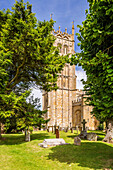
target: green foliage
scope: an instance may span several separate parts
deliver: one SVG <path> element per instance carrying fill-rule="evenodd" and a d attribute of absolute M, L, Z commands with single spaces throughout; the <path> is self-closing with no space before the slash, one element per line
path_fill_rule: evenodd
<path fill-rule="evenodd" d="M 45 120 L 44 118 L 44 114 L 48 111 L 44 110 L 46 111 L 41 111 L 40 108 L 40 102 L 39 104 L 40 99 L 36 98 L 35 97 L 35 100 L 33 96 L 27 96 L 31 94 L 30 93 L 27 95 L 21 100 L 20 99 L 18 104 L 17 102 L 15 109 L 14 110 L 14 114 L 10 114 L 10 115 L 4 122 L 4 127 L 6 132 L 12 132 L 12 130 L 16 132 L 18 131 L 25 130 L 30 130 L 34 127 L 33 126 L 41 128 L 42 124 L 46 124 L 49 120 L 50 119 Z M 29 99 L 29 103 L 28 101 Z"/>
<path fill-rule="evenodd" d="M 58 48 L 53 46 L 55 39 L 51 33 L 53 29 L 54 22 L 52 19 L 49 21 L 37 21 L 34 13 L 32 13 L 32 7 L 29 3 L 25 3 L 21 0 L 22 1 L 16 1 L 11 12 L 9 9 L 5 11 L 0 11 L 0 117 L 1 117 L 0 121 L 5 118 L 14 115 L 16 110 L 21 108 L 21 100 L 24 100 L 24 96 L 26 95 L 28 89 L 33 85 L 38 86 L 42 89 L 49 91 L 53 89 L 57 89 L 56 80 L 57 82 L 57 73 L 61 71 L 66 61 L 67 56 L 59 56 L 59 52 Z"/>
<path fill-rule="evenodd" d="M 21 2 L 16 1 L 16 3 L 12 9 L 14 11 L 7 15 L 8 18 L 4 24 L 4 26 L 1 22 L 2 27 L 1 32 L 1 49 L 2 61 L 4 61 L 5 66 L 9 63 L 9 64 L 6 70 L 5 68 L 5 73 L 9 75 L 8 82 L 6 83 L 6 87 L 11 89 L 16 87 L 19 83 L 23 84 L 21 83 L 29 82 L 28 85 L 29 87 L 31 82 L 35 82 L 36 85 L 40 85 L 40 88 L 42 88 L 48 91 L 49 90 L 57 88 L 56 86 L 57 74 L 61 70 L 64 65 L 66 61 L 66 57 L 61 56 L 60 58 L 59 56 L 59 52 L 57 48 L 53 46 L 55 39 L 53 35 L 51 33 L 53 29 L 53 26 L 54 22 L 52 19 L 49 21 L 43 21 L 45 22 L 38 21 L 38 24 L 35 16 L 31 11 L 31 5 L 28 4 L 30 3 L 24 4 L 22 0 Z M 5 12 L 4 15 L 6 15 Z"/>
<path fill-rule="evenodd" d="M 88 100 L 90 104 L 94 106 L 93 113 L 100 120 L 106 121 L 109 119 L 113 118 L 113 2 L 109 0 L 88 0 L 89 4 L 89 11 L 90 12 L 86 11 L 86 20 L 82 22 L 82 26 L 78 25 L 80 34 L 78 33 L 77 32 L 78 39 L 80 42 L 79 44 L 81 49 L 81 53 L 77 54 L 77 58 L 74 63 L 79 61 L 79 65 L 81 65 L 86 72 L 87 76 L 87 80 L 85 83 L 83 80 L 84 86 L 85 84 L 84 91 L 85 89 L 87 95 L 89 95 Z"/>

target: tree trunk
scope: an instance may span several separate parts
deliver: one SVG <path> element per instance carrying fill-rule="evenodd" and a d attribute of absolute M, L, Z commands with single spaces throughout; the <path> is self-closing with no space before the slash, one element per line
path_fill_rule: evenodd
<path fill-rule="evenodd" d="M 113 142 L 112 138 L 113 140 L 113 120 L 109 120 L 111 121 L 108 121 L 107 126 L 107 132 L 105 138 L 102 140 L 105 142 L 112 143 Z"/>
<path fill-rule="evenodd" d="M 0 123 L 0 139 L 2 139 L 1 131 L 2 125 L 0 121 Z"/>
<path fill-rule="evenodd" d="M 28 142 L 30 141 L 30 132 L 29 131 L 25 129 L 25 141 Z"/>

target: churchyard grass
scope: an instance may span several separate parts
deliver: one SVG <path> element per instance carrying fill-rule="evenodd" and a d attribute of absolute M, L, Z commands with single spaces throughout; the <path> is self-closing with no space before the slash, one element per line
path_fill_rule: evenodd
<path fill-rule="evenodd" d="M 0 141 L 0 170 L 81 170 L 102 169 L 113 169 L 113 144 L 110 144 L 102 142 L 103 137 L 104 138 L 105 134 L 101 131 L 93 131 L 96 132 L 99 137 L 100 135 L 99 141 L 95 142 L 88 141 L 86 140 L 82 140 L 81 145 L 82 146 L 76 146 L 73 144 L 74 140 L 74 137 L 78 135 L 77 134 L 75 130 L 74 133 L 69 132 L 65 133 L 60 131 L 60 138 L 62 138 L 68 143 L 70 143 L 70 145 L 65 145 L 47 148 L 43 148 L 37 145 L 40 143 L 46 138 L 46 139 L 51 138 L 55 138 L 55 135 L 51 132 L 44 131 L 40 131 L 38 132 L 34 132 L 31 136 L 31 141 L 29 142 L 24 142 L 24 135 L 22 134 L 5 134 L 2 136 L 6 139 Z"/>

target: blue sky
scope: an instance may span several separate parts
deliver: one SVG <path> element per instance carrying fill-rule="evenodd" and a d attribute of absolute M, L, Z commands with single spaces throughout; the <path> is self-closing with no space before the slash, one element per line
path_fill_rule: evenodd
<path fill-rule="evenodd" d="M 32 6 L 33 11 L 36 15 L 37 19 L 42 21 L 45 20 L 50 20 L 50 15 L 52 12 L 53 16 L 53 20 L 57 21 L 56 22 L 54 26 L 55 30 L 57 30 L 59 26 L 61 26 L 61 30 L 63 33 L 66 27 L 69 34 L 70 33 L 71 33 L 72 22 L 74 19 L 75 27 L 75 32 L 78 32 L 77 25 L 81 25 L 83 23 L 81 22 L 85 20 L 85 10 L 88 9 L 88 4 L 87 0 L 29 0 L 29 3 L 33 5 Z M 0 0 L 0 9 L 2 10 L 3 8 L 7 9 L 7 8 L 11 9 L 15 2 L 15 0 Z M 78 40 L 77 39 L 75 35 L 75 51 L 77 52 L 79 51 L 79 47 L 77 47 Z M 27 2 L 27 0 L 24 0 L 24 2 Z"/>
<path fill-rule="evenodd" d="M 51 12 L 53 15 L 53 20 L 56 21 L 55 26 L 54 24 L 54 29 L 57 30 L 59 26 L 61 27 L 61 31 L 64 32 L 65 28 L 67 28 L 67 32 L 71 34 L 72 22 L 74 20 L 75 29 L 75 33 L 78 32 L 77 25 L 81 25 L 83 23 L 81 22 L 85 20 L 85 10 L 88 9 L 88 4 L 87 0 L 29 0 L 29 3 L 32 4 L 32 9 L 33 11 L 36 15 L 37 19 L 42 21 L 45 20 L 50 20 L 50 16 Z M 86 77 L 85 73 L 82 69 L 81 67 L 76 67 L 77 83 L 77 88 L 80 89 L 83 87 L 82 83 L 79 81 L 83 78 L 86 79 Z M 15 0 L 0 0 L 0 10 L 4 9 L 3 8 L 7 9 L 7 8 L 11 9 L 15 2 Z M 75 38 L 75 51 L 78 52 L 80 51 L 79 47 L 77 47 L 77 45 L 78 41 L 76 35 Z M 37 93 L 38 96 L 41 96 L 40 92 L 36 92 L 36 91 L 33 93 Z M 24 2 L 27 2 L 27 0 L 24 0 Z"/>

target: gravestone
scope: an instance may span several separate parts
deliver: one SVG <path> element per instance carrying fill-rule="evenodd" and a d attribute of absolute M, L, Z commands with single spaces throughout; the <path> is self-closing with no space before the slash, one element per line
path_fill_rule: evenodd
<path fill-rule="evenodd" d="M 97 134 L 95 133 L 87 133 L 87 140 L 92 141 L 97 141 Z"/>
<path fill-rule="evenodd" d="M 26 142 L 29 142 L 30 140 L 30 132 L 26 132 L 25 139 Z"/>
<path fill-rule="evenodd" d="M 76 126 L 76 129 L 78 135 L 78 126 Z"/>
<path fill-rule="evenodd" d="M 113 141 L 112 142 L 113 136 L 113 127 L 111 123 L 109 123 L 109 124 L 105 138 L 102 140 L 105 142 L 112 143 Z"/>
<path fill-rule="evenodd" d="M 86 123 L 88 123 L 84 120 L 86 119 L 83 119 L 83 122 L 81 122 L 83 125 L 83 129 L 80 134 L 79 137 L 82 139 L 86 139 L 87 137 L 87 132 L 85 126 Z"/>
<path fill-rule="evenodd" d="M 74 140 L 74 145 L 81 145 L 81 139 L 79 137 L 75 137 Z"/>
<path fill-rule="evenodd" d="M 63 140 L 65 139 L 59 138 L 55 139 L 46 139 L 42 142 L 44 143 L 41 143 L 37 144 L 41 147 L 46 148 L 59 145 L 66 145 L 70 143 L 67 143 Z"/>
<path fill-rule="evenodd" d="M 86 123 L 85 119 L 83 119 L 83 122 L 81 122 L 83 125 L 83 131 L 85 131 L 86 130 L 85 125 L 87 122 Z"/>

